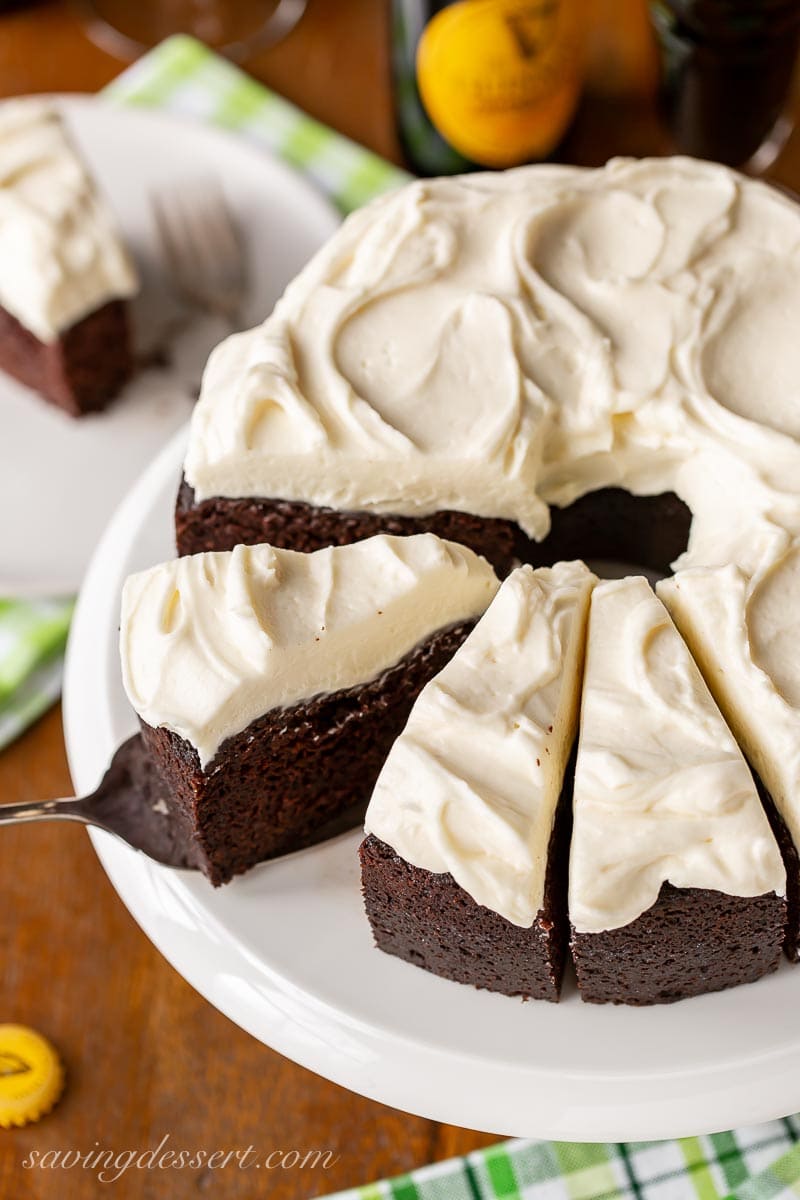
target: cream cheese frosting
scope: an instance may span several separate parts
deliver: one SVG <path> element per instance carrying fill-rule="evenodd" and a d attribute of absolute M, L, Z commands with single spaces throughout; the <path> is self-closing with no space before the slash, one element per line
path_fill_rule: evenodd
<path fill-rule="evenodd" d="M 746 755 L 764 783 L 787 826 L 795 844 L 800 846 L 800 542 L 794 541 L 750 579 L 735 565 L 714 569 L 691 569 L 658 584 L 658 591 L 691 650 L 715 698 Z"/>
<path fill-rule="evenodd" d="M 407 537 L 378 536 L 353 544 L 305 554 L 261 545 L 183 557 L 128 577 L 123 588 L 120 643 L 124 686 L 133 708 L 148 725 L 167 727 L 195 746 L 203 769 L 208 766 L 222 742 L 266 712 L 373 680 L 440 629 L 479 617 L 500 585 L 489 563 L 466 548 L 428 534 Z"/>
<path fill-rule="evenodd" d="M 597 585 L 591 600 L 574 794 L 574 825 L 570 857 L 569 910 L 571 923 L 577 932 L 594 933 L 626 926 L 654 904 L 664 881 L 678 888 L 704 888 L 736 896 L 785 895 L 785 870 L 747 765 L 667 611 L 643 577 L 630 577 Z"/>
<path fill-rule="evenodd" d="M 43 343 L 52 341 L 73 324 L 112 299 L 131 296 L 138 288 L 136 272 L 115 228 L 110 213 L 71 142 L 58 113 L 52 105 L 35 100 L 6 101 L 0 107 L 0 304 Z"/>
<path fill-rule="evenodd" d="M 346 510 L 424 514 L 447 508 L 514 520 L 537 540 L 548 531 L 548 504 L 567 504 L 586 491 L 615 484 L 639 494 L 675 490 L 695 513 L 690 544 L 679 565 L 718 565 L 734 560 L 751 572 L 760 544 L 782 530 L 800 534 L 800 347 L 793 321 L 800 304 L 800 208 L 785 195 L 716 164 L 677 159 L 614 160 L 599 170 L 534 165 L 498 174 L 415 182 L 353 214 L 293 282 L 264 325 L 224 341 L 210 357 L 193 421 L 184 472 L 199 501 L 214 495 L 276 497 Z"/>
<path fill-rule="evenodd" d="M 505 580 L 486 613 L 450 662 L 420 693 L 405 729 L 392 748 L 376 784 L 364 826 L 414 866 L 438 873 L 448 872 L 474 900 L 520 926 L 531 926 L 542 907 L 550 839 L 566 763 L 575 735 L 588 600 L 595 577 L 580 561 L 534 570 L 529 566 L 520 567 Z"/>

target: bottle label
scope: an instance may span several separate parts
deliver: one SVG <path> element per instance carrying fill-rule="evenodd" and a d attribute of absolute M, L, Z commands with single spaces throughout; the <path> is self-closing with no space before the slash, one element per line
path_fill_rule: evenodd
<path fill-rule="evenodd" d="M 426 26 L 418 43 L 416 64 L 419 93 L 432 123 L 455 150 L 482 166 L 501 168 L 547 155 L 560 139 L 574 111 L 579 91 L 578 8 L 574 0 L 460 0 L 439 12 Z"/>

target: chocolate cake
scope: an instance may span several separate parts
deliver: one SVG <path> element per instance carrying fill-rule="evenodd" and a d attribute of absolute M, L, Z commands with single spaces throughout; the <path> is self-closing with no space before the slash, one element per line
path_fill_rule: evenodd
<path fill-rule="evenodd" d="M 136 275 L 107 210 L 54 107 L 35 99 L 0 104 L 0 197 L 3 202 L 0 224 L 0 367 L 74 417 L 101 408 L 118 392 L 133 371 L 127 299 L 137 288 Z"/>
<path fill-rule="evenodd" d="M 511 555 L 537 566 L 565 558 L 619 559 L 657 570 L 736 563 L 749 573 L 758 566 L 759 548 L 775 529 L 800 530 L 800 422 L 796 417 L 793 313 L 800 269 L 800 209 L 786 196 L 717 164 L 665 158 L 612 161 L 597 171 L 542 164 L 489 175 L 415 181 L 353 214 L 302 271 L 261 326 L 225 340 L 210 356 L 192 421 L 176 518 L 179 550 L 184 553 L 265 538 L 292 549 L 340 543 L 380 531 L 433 531 L 465 542 L 506 571 Z"/>
<path fill-rule="evenodd" d="M 366 838 L 361 847 L 362 884 L 367 912 L 378 948 L 448 979 L 504 993 L 554 1001 L 558 999 L 568 936 L 566 916 L 566 859 L 569 839 L 570 801 L 564 778 L 576 726 L 586 614 L 594 577 L 582 563 L 562 563 L 551 569 L 518 568 L 505 582 L 479 624 L 443 670 L 420 693 L 404 731 L 394 743 L 378 779 L 365 819 Z"/>
<path fill-rule="evenodd" d="M 307 555 L 263 545 L 183 558 L 128 578 L 123 595 L 121 642 L 124 680 L 129 697 L 140 718 L 144 740 L 166 784 L 169 804 L 190 827 L 202 870 L 218 885 L 266 858 L 305 846 L 326 822 L 355 805 L 365 805 L 384 760 L 422 686 L 449 660 L 499 586 L 490 566 L 467 549 L 429 535 L 404 538 L 380 537 Z"/>
<path fill-rule="evenodd" d="M 572 931 L 571 948 L 582 996 L 587 1001 L 644 1005 L 672 1001 L 753 980 L 777 967 L 786 919 L 786 872 L 749 769 L 667 612 L 643 577 L 598 584 L 591 600 L 575 783 L 568 903 Z"/>
<path fill-rule="evenodd" d="M 488 600 L 456 614 L 445 605 L 425 630 L 345 679 L 330 668 L 330 654 L 302 656 L 302 672 L 274 667 L 283 652 L 240 567 L 250 563 L 271 596 L 263 554 L 291 575 L 294 555 L 343 554 L 368 544 L 445 537 L 478 553 L 517 582 L 558 559 L 620 560 L 677 578 L 660 586 L 759 781 L 754 779 L 668 615 L 642 578 L 597 589 L 578 757 L 569 875 L 571 939 L 582 994 L 587 1000 L 643 1004 L 672 1000 L 755 978 L 773 968 L 783 925 L 789 957 L 800 957 L 800 667 L 795 671 L 799 598 L 785 581 L 800 570 L 782 563 L 800 533 L 800 422 L 796 400 L 800 209 L 786 196 L 717 164 L 667 158 L 612 161 L 597 171 L 543 164 L 496 174 L 414 182 L 353 214 L 292 283 L 262 326 L 226 339 L 210 356 L 193 416 L 174 521 L 183 563 L 162 567 L 148 600 L 147 639 L 122 653 L 146 740 L 216 880 L 305 839 L 359 781 L 376 779 L 361 854 L 366 905 L 379 947 L 449 978 L 515 994 L 557 997 L 565 938 L 561 852 L 570 817 L 559 797 L 568 750 L 558 719 L 507 724 L 509 694 L 490 680 L 522 656 L 490 653 L 471 669 L 471 650 L 492 626 L 485 617 L 448 664 L 421 692 L 397 741 L 383 740 L 374 693 L 400 664 L 420 687 L 414 654 L 433 655 L 438 637 L 462 637 Z M 190 629 L 200 630 L 209 660 L 187 675 L 172 668 Z M 351 603 L 367 605 L 382 574 L 373 566 L 352 582 Z M 506 622 L 500 638 L 525 640 L 535 604 Z M 273 764 L 291 771 L 296 791 L 279 808 Z M 366 730 L 350 763 L 335 732 Z M 383 602 L 374 602 L 364 628 L 387 627 Z M 226 595 L 224 622 L 196 595 Z M 544 751 L 515 760 L 536 726 Z M 296 644 L 328 646 L 323 621 Z M 242 577 L 231 588 L 213 582 L 233 564 Z"/>
<path fill-rule="evenodd" d="M 791 962 L 800 959 L 800 714 L 800 658 L 798 654 L 798 623 L 800 619 L 800 542 L 794 540 L 766 555 L 762 567 L 749 577 L 736 566 L 685 571 L 658 585 L 658 592 L 690 648 L 715 699 L 756 774 L 786 865 L 788 916 L 784 949 Z"/>

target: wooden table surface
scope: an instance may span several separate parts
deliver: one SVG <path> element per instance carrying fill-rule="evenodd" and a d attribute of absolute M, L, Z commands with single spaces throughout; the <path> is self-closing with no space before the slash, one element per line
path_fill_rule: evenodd
<path fill-rule="evenodd" d="M 60 1105 L 38 1125 L 0 1134 L 0 1197 L 4 1200 L 72 1199 L 107 1194 L 109 1187 L 88 1170 L 24 1170 L 21 1164 L 31 1150 L 154 1149 L 166 1134 L 173 1149 L 331 1150 L 339 1159 L 329 1170 L 274 1170 L 266 1177 L 229 1167 L 224 1170 L 130 1171 L 113 1185 L 115 1195 L 179 1199 L 207 1192 L 223 1199 L 268 1195 L 276 1200 L 302 1200 L 492 1143 L 495 1138 L 403 1114 L 352 1094 L 291 1063 L 249 1037 L 204 1001 L 161 958 L 116 897 L 82 828 L 60 825 L 7 829 L 0 840 L 0 1020 L 29 1024 L 53 1039 L 67 1064 L 68 1086 Z M 247 63 L 252 73 L 320 118 L 389 157 L 397 158 L 389 89 L 386 6 L 381 0 L 311 0 L 307 15 L 287 40 Z M 567 143 L 564 156 L 587 162 L 602 162 L 611 153 L 645 153 L 662 144 L 650 102 L 651 66 L 642 66 L 641 0 L 594 0 L 598 9 L 616 13 L 620 61 L 608 62 L 608 46 L 598 41 L 593 77 L 596 87 Z M 125 66 L 89 42 L 76 12 L 68 3 L 35 4 L 0 16 L 0 93 L 99 89 Z M 0 757 L 0 803 L 70 794 L 59 712 L 56 708 Z M 800 191 L 800 139 L 793 138 L 772 174 Z"/>

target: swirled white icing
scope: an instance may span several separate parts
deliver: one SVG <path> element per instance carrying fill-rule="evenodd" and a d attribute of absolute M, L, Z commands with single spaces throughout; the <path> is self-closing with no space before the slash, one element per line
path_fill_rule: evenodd
<path fill-rule="evenodd" d="M 542 907 L 550 839 L 566 763 L 575 736 L 586 617 L 594 576 L 581 562 L 571 562 L 537 570 L 521 566 L 506 579 L 484 616 L 447 666 L 421 691 L 403 733 L 393 746 L 377 782 L 366 816 L 365 828 L 395 849 L 407 862 L 436 873 L 449 872 L 474 900 L 520 926 L 531 926 Z"/>
<path fill-rule="evenodd" d="M 538 165 L 498 174 L 415 182 L 355 213 L 296 279 L 263 326 L 225 341 L 211 356 L 194 416 L 185 472 L 198 497 L 263 495 L 353 510 L 423 514 L 448 508 L 516 520 L 528 534 L 541 539 L 548 527 L 548 503 L 565 504 L 597 486 L 619 485 L 639 494 L 674 489 L 695 513 L 691 541 L 682 565 L 739 562 L 749 570 L 775 530 L 800 533 L 800 343 L 793 330 L 800 299 L 800 210 L 788 197 L 715 164 L 680 158 L 613 162 L 598 171 Z"/>
<path fill-rule="evenodd" d="M 599 584 L 592 594 L 574 795 L 574 826 L 570 858 L 569 907 L 571 923 L 578 932 L 594 933 L 626 926 L 654 904 L 664 881 L 680 888 L 705 888 L 736 896 L 785 895 L 785 870 L 748 767 L 668 613 L 642 577 Z"/>
<path fill-rule="evenodd" d="M 135 294 L 138 286 L 135 270 L 116 231 L 110 213 L 71 142 L 58 113 L 52 105 L 36 100 L 5 101 L 0 107 L 0 304 L 43 343 L 55 340 L 63 331 L 110 300 Z"/>
<path fill-rule="evenodd" d="M 133 708 L 148 724 L 173 730 L 195 746 L 202 766 L 208 766 L 222 742 L 268 711 L 375 679 L 438 630 L 480 616 L 500 585 L 490 565 L 465 547 L 425 534 L 406 537 L 377 536 L 354 544 L 304 554 L 263 545 L 194 555 L 168 562 L 127 578 L 123 591 L 120 642 L 124 686 Z"/>
<path fill-rule="evenodd" d="M 749 580 L 737 566 L 689 570 L 659 584 L 658 591 L 694 655 L 709 686 L 741 746 L 770 793 L 796 845 L 800 845 L 800 543 L 794 542 Z"/>

